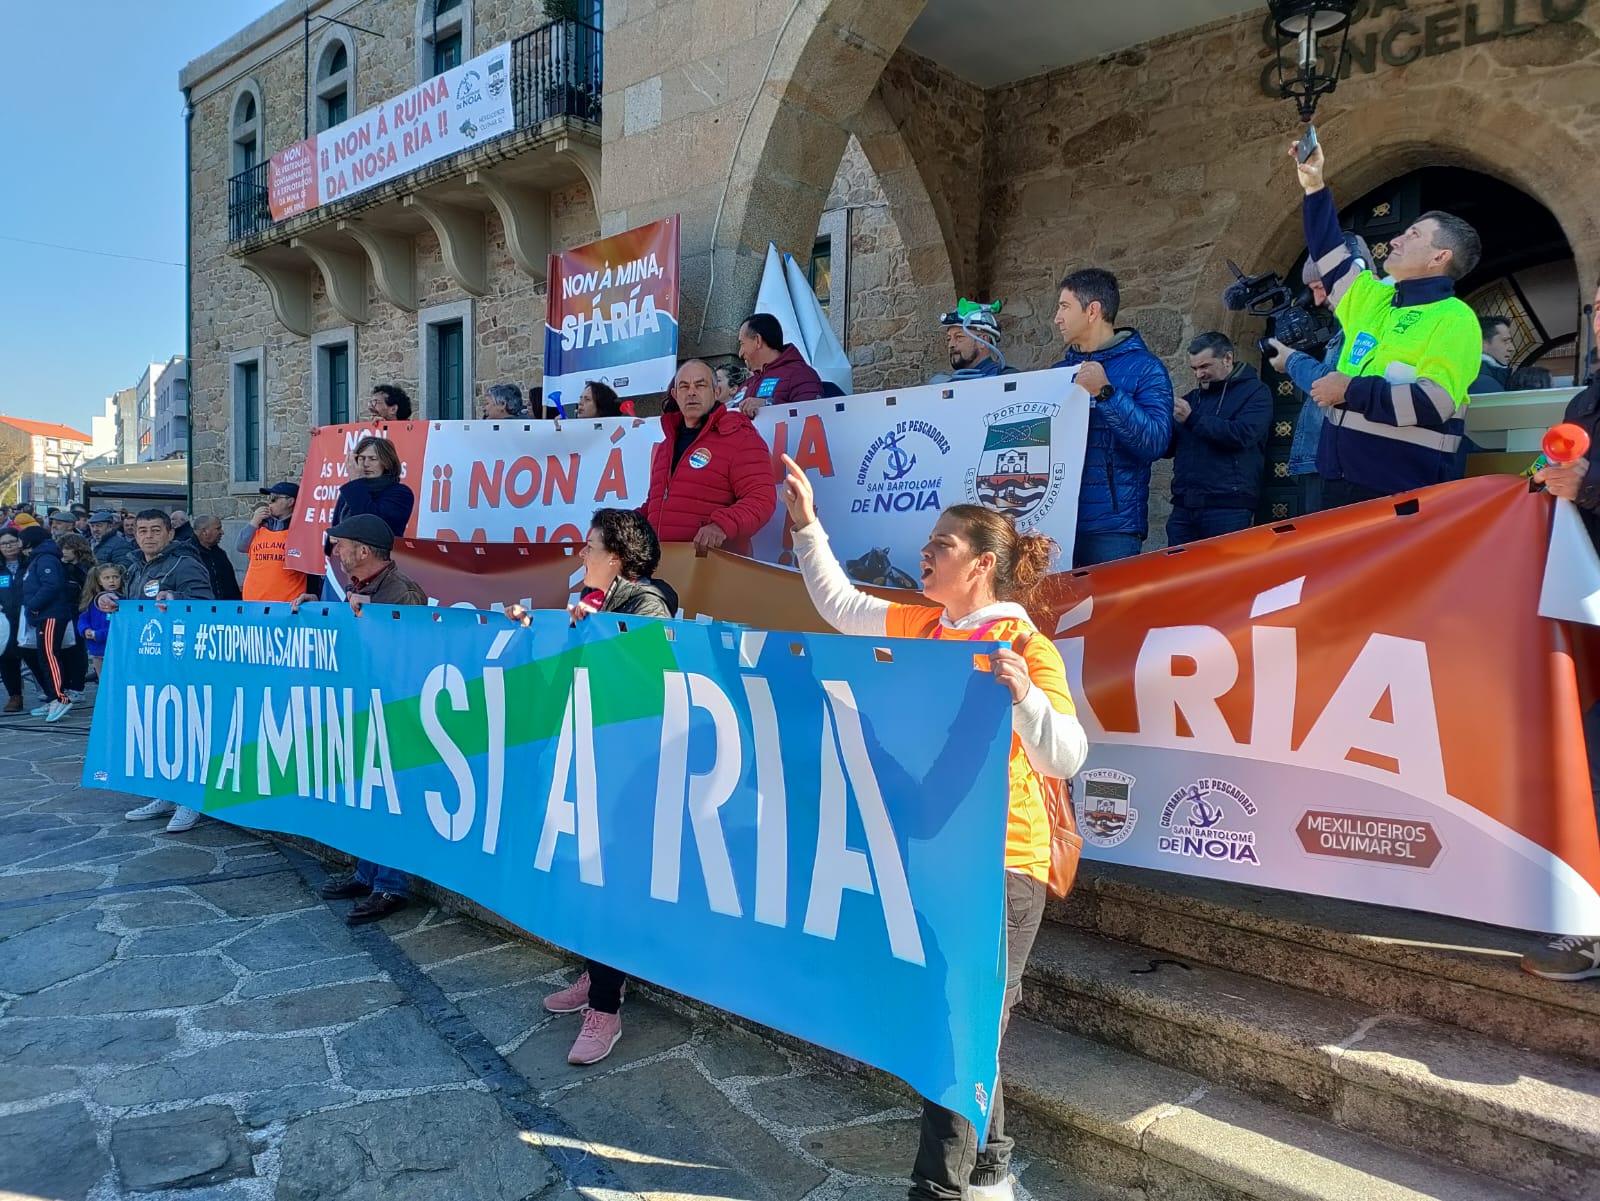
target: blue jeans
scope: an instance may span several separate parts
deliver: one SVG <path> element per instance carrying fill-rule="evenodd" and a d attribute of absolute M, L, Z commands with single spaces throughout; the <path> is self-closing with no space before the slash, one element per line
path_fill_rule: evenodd
<path fill-rule="evenodd" d="M 385 867 L 366 860 L 357 860 L 354 875 L 359 882 L 368 886 L 374 892 L 405 896 L 409 896 L 409 877 L 406 873 Z"/>
<path fill-rule="evenodd" d="M 1168 545 L 1176 546 L 1247 529 L 1253 524 L 1254 512 L 1244 508 L 1193 508 L 1174 504 L 1167 526 Z"/>
<path fill-rule="evenodd" d="M 1295 475 L 1295 479 L 1302 482 L 1303 496 L 1302 514 L 1309 514 L 1321 511 L 1323 506 L 1323 484 L 1322 477 L 1314 472 Z"/>
<path fill-rule="evenodd" d="M 1075 538 L 1073 560 L 1073 568 L 1087 567 L 1134 556 L 1140 553 L 1143 539 L 1135 534 L 1110 532 L 1092 533 L 1079 531 Z"/>

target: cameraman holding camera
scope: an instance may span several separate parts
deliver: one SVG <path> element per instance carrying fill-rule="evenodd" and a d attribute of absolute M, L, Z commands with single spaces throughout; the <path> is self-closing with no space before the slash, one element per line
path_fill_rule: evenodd
<path fill-rule="evenodd" d="M 1305 512 L 1316 512 L 1323 508 L 1321 476 L 1317 474 L 1316 456 L 1325 419 L 1323 410 L 1310 396 L 1314 381 L 1336 370 L 1344 347 L 1344 331 L 1339 327 L 1326 343 L 1320 360 L 1303 350 L 1291 348 L 1275 337 L 1266 339 L 1263 351 L 1270 347 L 1269 360 L 1276 371 L 1289 377 L 1304 399 L 1294 427 L 1288 466 L 1290 477 L 1304 478 Z M 1314 259 L 1307 257 L 1301 276 L 1315 306 L 1325 308 L 1331 303 Z M 1366 242 L 1357 235 L 1347 232 L 1342 235 L 1358 271 L 1368 268 L 1373 260 Z"/>
<path fill-rule="evenodd" d="M 1308 250 L 1345 337 L 1337 368 L 1312 382 L 1310 397 L 1327 415 L 1319 440 L 1316 465 L 1323 481 L 1323 508 L 1333 508 L 1455 479 L 1454 460 L 1465 429 L 1460 413 L 1478 369 L 1481 350 L 1478 317 L 1455 293 L 1455 283 L 1477 265 L 1482 243 L 1469 223 L 1444 212 L 1428 212 L 1391 241 L 1385 282 L 1358 264 L 1341 232 L 1334 200 L 1323 179 L 1324 155 L 1319 145 L 1303 164 L 1290 146 L 1304 194 L 1303 213 Z"/>

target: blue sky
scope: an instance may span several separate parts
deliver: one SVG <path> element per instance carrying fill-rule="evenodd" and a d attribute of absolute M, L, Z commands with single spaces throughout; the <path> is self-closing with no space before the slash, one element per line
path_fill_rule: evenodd
<path fill-rule="evenodd" d="M 179 68 L 273 7 L 270 0 L 85 0 L 65 8 L 39 3 L 18 5 L 8 25 L 11 53 L 0 81 L 0 108 L 14 117 L 0 126 L 0 282 L 0 414 L 65 422 L 85 430 L 107 394 L 134 383 L 146 365 L 184 351 L 184 136 Z M 23 244 L 15 238 L 164 261 L 138 262 Z"/>

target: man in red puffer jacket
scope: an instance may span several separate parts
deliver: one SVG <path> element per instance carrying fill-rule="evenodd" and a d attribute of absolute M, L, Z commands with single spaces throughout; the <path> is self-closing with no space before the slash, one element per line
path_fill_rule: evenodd
<path fill-rule="evenodd" d="M 776 489 L 768 446 L 747 417 L 714 401 L 712 370 L 705 362 L 691 359 L 679 368 L 661 419 L 665 438 L 653 450 L 649 493 L 642 511 L 662 542 L 692 542 L 700 549 L 723 547 L 736 553 L 749 555 L 751 536 L 768 522 L 776 508 Z"/>

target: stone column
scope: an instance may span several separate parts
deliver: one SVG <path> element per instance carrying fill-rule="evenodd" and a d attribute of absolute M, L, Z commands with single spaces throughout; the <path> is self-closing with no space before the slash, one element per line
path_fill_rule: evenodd
<path fill-rule="evenodd" d="M 808 252 L 848 136 L 845 126 L 860 109 L 925 0 L 621 0 L 607 4 L 600 211 L 603 233 L 614 233 L 676 212 L 682 215 L 682 352 L 727 354 L 756 291 L 768 241 L 800 255 Z"/>

